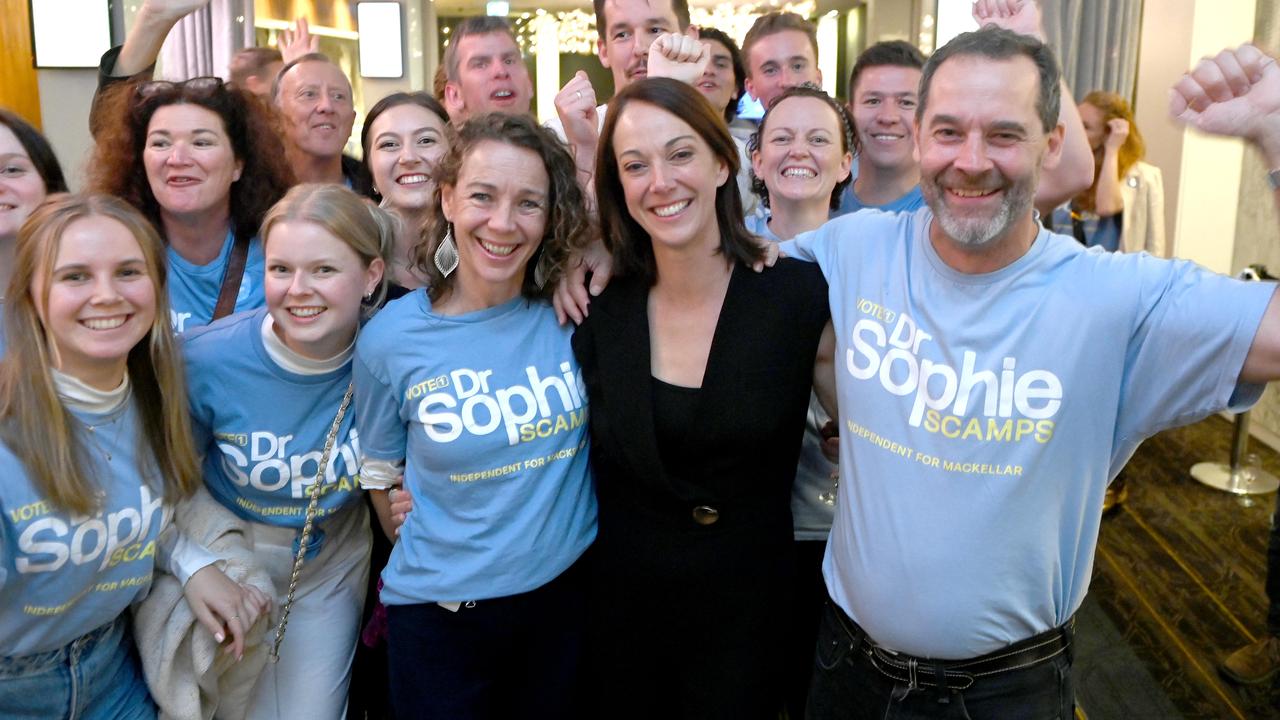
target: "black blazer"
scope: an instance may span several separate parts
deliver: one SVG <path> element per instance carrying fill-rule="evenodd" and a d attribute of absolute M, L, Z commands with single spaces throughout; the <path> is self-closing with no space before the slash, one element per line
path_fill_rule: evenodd
<path fill-rule="evenodd" d="M 638 553 L 654 556 L 656 571 L 673 569 L 665 551 L 674 544 L 694 566 L 702 563 L 689 555 L 689 536 L 718 537 L 732 546 L 734 536 L 769 537 L 788 548 L 791 536 L 790 489 L 795 476 L 818 342 L 829 315 L 826 283 L 817 265 L 785 259 L 760 274 L 740 265 L 734 269 L 714 335 L 691 432 L 704 451 L 689 467 L 664 468 L 658 453 L 653 411 L 647 304 L 649 286 L 633 278 L 616 279 L 592 304 L 591 313 L 572 341 L 585 378 L 590 405 L 592 457 L 600 506 L 599 550 L 607 555 L 612 547 L 628 556 Z M 731 549 L 713 541 L 706 550 L 720 556 Z M 706 525 L 706 507 L 716 510 L 716 521 Z"/>

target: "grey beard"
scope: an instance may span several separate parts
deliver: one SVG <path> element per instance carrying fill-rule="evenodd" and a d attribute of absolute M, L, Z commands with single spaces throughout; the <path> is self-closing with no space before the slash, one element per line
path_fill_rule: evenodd
<path fill-rule="evenodd" d="M 985 248 L 997 238 L 1004 234 L 1032 203 L 1032 189 L 1037 185 L 1035 181 L 1020 185 L 1015 185 L 1007 189 L 998 211 L 988 220 L 961 220 L 951 214 L 942 200 L 942 190 L 934 186 L 926 195 L 926 199 L 933 199 L 931 206 L 938 221 L 947 235 L 960 246 L 972 250 L 980 250 Z"/>

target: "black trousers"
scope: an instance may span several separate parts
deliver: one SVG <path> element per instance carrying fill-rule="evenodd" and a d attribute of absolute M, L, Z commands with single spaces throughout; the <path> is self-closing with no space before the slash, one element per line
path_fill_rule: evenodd
<path fill-rule="evenodd" d="M 573 706 L 581 655 L 585 599 L 582 560 L 542 587 L 521 594 L 476 602 L 451 611 L 436 604 L 388 605 L 390 681 L 393 711 L 397 720 L 429 719 L 472 720 L 519 718 L 563 718 L 575 716 Z"/>

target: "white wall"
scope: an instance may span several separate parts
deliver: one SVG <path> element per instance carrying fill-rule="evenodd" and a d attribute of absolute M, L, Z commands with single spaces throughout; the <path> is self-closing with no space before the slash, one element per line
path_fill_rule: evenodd
<path fill-rule="evenodd" d="M 1231 273 L 1243 153 L 1241 142 L 1207 137 L 1178 126 L 1168 118 L 1168 93 L 1173 84 L 1201 58 L 1248 40 L 1254 34 L 1256 0 L 1150 0 L 1144 4 L 1143 26 L 1136 92 L 1135 119 L 1147 143 L 1147 161 L 1161 168 L 1164 175 L 1167 231 L 1175 256 L 1191 259 L 1219 272 Z"/>
<path fill-rule="evenodd" d="M 88 126 L 89 106 L 97 85 L 97 71 L 92 69 L 42 69 L 37 71 L 44 134 L 53 146 L 71 190 L 76 191 L 82 188 L 85 178 L 85 168 L 93 146 Z"/>
<path fill-rule="evenodd" d="M 1178 212 L 1174 245 L 1179 256 L 1190 258 L 1218 272 L 1231 273 L 1244 147 L 1241 141 L 1210 137 L 1191 131 L 1184 131 L 1183 151 L 1180 178 Z M 1197 0 L 1190 43 L 1190 54 L 1183 66 L 1184 71 L 1203 57 L 1215 55 L 1225 47 L 1233 47 L 1252 38 L 1254 32 L 1256 0 Z"/>

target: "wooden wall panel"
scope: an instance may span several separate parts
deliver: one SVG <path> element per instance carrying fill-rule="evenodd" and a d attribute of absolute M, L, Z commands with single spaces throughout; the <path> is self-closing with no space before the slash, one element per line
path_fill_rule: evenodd
<path fill-rule="evenodd" d="M 29 0 L 0 0 L 0 59 L 0 105 L 14 111 L 36 127 L 41 128 L 41 111 L 37 77 L 34 67 Z"/>

